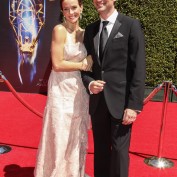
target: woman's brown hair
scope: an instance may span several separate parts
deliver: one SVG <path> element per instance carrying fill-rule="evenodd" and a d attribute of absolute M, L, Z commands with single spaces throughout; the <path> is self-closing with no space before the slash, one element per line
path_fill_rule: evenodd
<path fill-rule="evenodd" d="M 63 10 L 62 8 L 62 4 L 64 0 L 60 0 L 60 9 Z M 83 4 L 82 0 L 78 0 L 79 5 L 81 6 Z"/>

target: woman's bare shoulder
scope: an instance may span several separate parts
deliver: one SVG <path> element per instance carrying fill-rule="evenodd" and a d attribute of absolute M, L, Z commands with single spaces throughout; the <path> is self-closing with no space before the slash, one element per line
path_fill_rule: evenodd
<path fill-rule="evenodd" d="M 56 25 L 53 29 L 53 37 L 57 38 L 61 38 L 59 39 L 64 38 L 66 37 L 66 29 L 64 25 L 63 24 L 60 24 Z"/>
<path fill-rule="evenodd" d="M 55 26 L 54 25 L 53 32 L 64 32 L 65 34 L 66 30 L 66 29 L 64 25 L 63 24 L 59 24 Z"/>

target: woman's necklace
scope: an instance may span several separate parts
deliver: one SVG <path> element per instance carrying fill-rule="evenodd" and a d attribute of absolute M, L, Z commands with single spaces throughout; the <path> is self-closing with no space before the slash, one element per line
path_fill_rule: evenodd
<path fill-rule="evenodd" d="M 74 28 L 70 27 L 68 27 L 70 26 L 66 24 L 65 26 L 66 28 L 67 29 L 71 32 L 75 32 L 80 28 L 78 27 L 72 27 Z"/>

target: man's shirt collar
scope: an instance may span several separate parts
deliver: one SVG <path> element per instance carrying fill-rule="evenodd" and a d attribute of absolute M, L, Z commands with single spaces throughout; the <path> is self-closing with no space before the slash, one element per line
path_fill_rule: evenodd
<path fill-rule="evenodd" d="M 114 24 L 116 20 L 118 15 L 118 11 L 115 9 L 113 13 L 105 20 L 108 21 L 110 21 L 108 22 Z M 106 21 L 103 19 L 101 17 L 101 22 L 104 21 Z"/>

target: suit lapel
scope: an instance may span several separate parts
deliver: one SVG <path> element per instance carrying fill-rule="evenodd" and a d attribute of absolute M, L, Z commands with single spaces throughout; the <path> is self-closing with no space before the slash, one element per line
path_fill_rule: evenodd
<path fill-rule="evenodd" d="M 101 64 L 98 56 L 98 52 L 99 38 L 99 31 L 100 21 L 98 21 L 95 27 L 94 32 L 94 36 L 93 41 L 94 45 L 95 55 L 100 66 L 100 64 Z"/>

